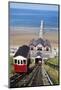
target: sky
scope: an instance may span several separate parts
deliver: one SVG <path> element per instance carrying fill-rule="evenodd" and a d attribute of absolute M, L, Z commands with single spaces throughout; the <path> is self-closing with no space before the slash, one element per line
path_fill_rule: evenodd
<path fill-rule="evenodd" d="M 40 10 L 50 10 L 57 11 L 58 9 L 57 5 L 48 5 L 36 4 L 30 4 L 18 3 L 10 3 L 10 8 L 16 8 L 23 9 L 27 9 Z"/>
<path fill-rule="evenodd" d="M 56 5 L 49 5 L 37 4 L 33 4 L 19 3 L 10 3 L 10 26 L 17 26 L 22 27 L 20 26 L 25 27 L 40 27 L 41 20 L 43 20 L 44 21 L 45 27 L 57 27 L 58 25 L 58 6 Z"/>

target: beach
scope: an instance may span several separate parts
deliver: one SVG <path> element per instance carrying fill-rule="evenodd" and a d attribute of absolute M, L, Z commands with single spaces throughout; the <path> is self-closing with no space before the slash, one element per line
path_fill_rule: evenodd
<path fill-rule="evenodd" d="M 32 39 L 38 39 L 39 37 L 39 27 L 37 32 L 37 29 L 33 28 L 28 28 L 30 27 L 26 28 L 11 28 L 10 31 L 10 46 L 20 46 L 24 44 L 27 44 L 28 45 Z M 52 31 L 47 31 L 43 33 L 43 37 L 44 39 L 48 39 L 50 42 L 52 47 L 58 47 L 58 31 L 57 30 L 55 31 L 50 30 Z M 15 30 L 14 31 L 14 29 L 15 29 Z"/>

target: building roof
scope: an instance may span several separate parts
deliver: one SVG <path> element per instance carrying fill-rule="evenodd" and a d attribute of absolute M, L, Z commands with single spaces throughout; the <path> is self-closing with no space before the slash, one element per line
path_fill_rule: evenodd
<path fill-rule="evenodd" d="M 44 47 L 44 40 L 40 38 L 36 40 L 34 40 L 29 44 L 32 45 L 37 46 L 40 42 Z"/>
<path fill-rule="evenodd" d="M 44 40 L 41 38 L 40 38 L 36 40 L 33 39 L 30 44 L 29 46 L 34 45 L 32 46 L 37 46 L 39 44 L 43 44 L 41 45 L 45 47 L 46 46 L 47 46 L 51 47 L 50 42 L 48 40 Z"/>
<path fill-rule="evenodd" d="M 27 58 L 29 51 L 30 47 L 29 49 L 29 46 L 25 45 L 21 46 L 23 47 L 19 47 L 19 48 L 15 54 L 14 57 L 18 56 L 22 56 L 26 58 Z"/>
<path fill-rule="evenodd" d="M 44 43 L 45 45 L 46 46 L 52 47 L 51 46 L 51 45 L 49 41 L 47 40 L 46 39 Z"/>

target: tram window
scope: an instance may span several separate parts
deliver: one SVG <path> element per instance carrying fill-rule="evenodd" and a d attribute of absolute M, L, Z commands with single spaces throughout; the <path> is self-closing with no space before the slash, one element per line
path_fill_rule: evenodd
<path fill-rule="evenodd" d="M 15 58 L 15 63 L 16 65 L 17 61 Z"/>
<path fill-rule="evenodd" d="M 21 63 L 22 65 L 22 61 L 21 59 Z"/>
<path fill-rule="evenodd" d="M 26 64 L 26 60 L 23 60 L 24 64 Z"/>
<path fill-rule="evenodd" d="M 18 59 L 18 64 L 20 64 L 20 61 Z"/>

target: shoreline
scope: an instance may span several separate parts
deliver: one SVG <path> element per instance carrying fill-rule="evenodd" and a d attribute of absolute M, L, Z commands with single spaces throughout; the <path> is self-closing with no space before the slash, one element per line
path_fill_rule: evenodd
<path fill-rule="evenodd" d="M 17 28 L 16 31 L 14 27 L 14 30 L 10 30 L 10 46 L 14 45 L 15 46 L 19 46 L 17 45 L 21 46 L 19 45 L 27 44 L 27 46 L 32 39 L 36 39 L 39 38 L 39 31 L 33 30 L 34 31 L 30 30 L 29 31 L 30 27 L 27 31 L 24 27 L 24 31 L 20 30 L 20 27 L 19 30 Z M 58 31 L 54 31 L 50 30 L 52 31 L 43 32 L 43 37 L 44 39 L 48 39 L 50 42 L 52 46 L 53 47 L 57 47 L 58 45 Z M 40 31 L 40 28 L 39 29 Z"/>

